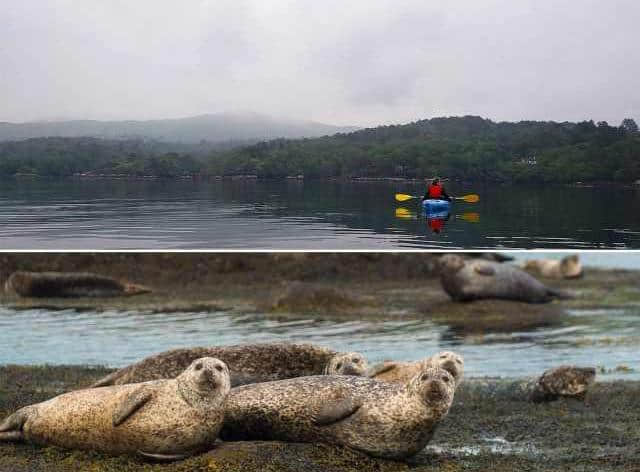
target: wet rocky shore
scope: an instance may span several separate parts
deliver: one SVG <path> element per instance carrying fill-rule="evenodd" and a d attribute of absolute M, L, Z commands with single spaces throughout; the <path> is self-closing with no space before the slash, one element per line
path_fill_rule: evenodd
<path fill-rule="evenodd" d="M 24 444 L 0 444 L 0 471 L 24 472 L 89 470 L 94 471 L 291 471 L 306 470 L 311 472 L 372 470 L 385 471 L 529 470 L 534 471 L 568 470 L 583 471 L 639 470 L 640 459 L 640 382 L 625 381 L 611 382 L 596 382 L 583 401 L 562 399 L 546 404 L 533 404 L 515 394 L 521 380 L 508 379 L 472 378 L 464 380 L 457 392 L 452 408 L 427 448 L 407 462 L 397 462 L 371 458 L 356 451 L 320 444 L 290 444 L 274 442 L 220 442 L 208 453 L 170 464 L 151 464 L 134 457 L 113 457 L 87 452 L 38 447 Z M 22 406 L 45 400 L 66 391 L 87 386 L 109 370 L 102 368 L 75 366 L 36 367 L 0 366 L 0 418 Z"/>
<path fill-rule="evenodd" d="M 257 313 L 273 318 L 356 319 L 428 319 L 448 326 L 457 333 L 506 332 L 561 323 L 569 309 L 617 308 L 640 304 L 640 271 L 612 269 L 585 268 L 583 278 L 568 280 L 540 279 L 551 287 L 561 289 L 573 295 L 572 299 L 543 304 L 531 304 L 499 300 L 485 300 L 468 303 L 452 303 L 439 284 L 435 254 L 351 253 L 347 254 L 274 253 L 270 254 L 134 254 L 27 254 L 0 254 L 0 284 L 4 283 L 11 273 L 17 270 L 38 271 L 88 271 L 147 286 L 153 289 L 151 293 L 130 297 L 98 298 L 22 298 L 4 293 L 0 294 L 0 305 L 16 309 L 69 309 L 99 311 L 116 310 L 156 313 L 221 310 L 239 313 Z"/>

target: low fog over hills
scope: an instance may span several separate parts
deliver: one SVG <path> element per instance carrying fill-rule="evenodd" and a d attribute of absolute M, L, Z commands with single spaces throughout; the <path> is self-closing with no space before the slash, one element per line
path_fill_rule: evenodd
<path fill-rule="evenodd" d="M 137 137 L 150 138 L 161 141 L 190 143 L 205 140 L 212 142 L 231 141 L 250 141 L 283 137 L 288 138 L 315 137 L 356 130 L 356 127 L 340 127 L 309 121 L 298 121 L 276 118 L 267 115 L 252 113 L 219 113 L 184 118 L 141 121 L 106 121 L 84 120 L 13 123 L 0 122 L 0 141 L 17 140 L 40 137 L 95 137 L 116 139 Z"/>

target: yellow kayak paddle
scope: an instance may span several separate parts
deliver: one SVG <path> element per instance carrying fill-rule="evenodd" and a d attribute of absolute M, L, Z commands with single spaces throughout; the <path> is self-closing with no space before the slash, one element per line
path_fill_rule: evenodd
<path fill-rule="evenodd" d="M 409 219 L 413 219 L 416 215 L 406 208 L 402 207 L 398 207 L 395 211 L 395 216 L 398 218 Z"/>
<path fill-rule="evenodd" d="M 479 195 L 475 194 L 469 194 L 464 196 L 456 197 L 451 197 L 457 200 L 462 200 L 469 203 L 475 203 L 479 201 Z M 395 199 L 400 202 L 403 202 L 415 198 L 422 198 L 417 196 L 405 194 L 397 193 L 399 194 L 395 194 Z"/>

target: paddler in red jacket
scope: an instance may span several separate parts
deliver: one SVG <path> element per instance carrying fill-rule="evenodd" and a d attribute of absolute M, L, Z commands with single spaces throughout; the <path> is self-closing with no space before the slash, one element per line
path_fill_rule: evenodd
<path fill-rule="evenodd" d="M 439 199 L 444 200 L 451 201 L 451 197 L 446 193 L 444 186 L 440 183 L 440 179 L 436 176 L 428 186 L 425 194 L 422 200 L 433 199 Z"/>

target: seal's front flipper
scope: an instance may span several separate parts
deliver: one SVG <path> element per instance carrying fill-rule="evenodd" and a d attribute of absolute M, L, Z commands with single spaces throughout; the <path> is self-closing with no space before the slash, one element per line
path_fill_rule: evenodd
<path fill-rule="evenodd" d="M 398 363 L 391 361 L 387 361 L 382 363 L 381 363 L 371 367 L 366 374 L 367 377 L 374 377 L 381 374 L 392 370 L 398 367 Z"/>
<path fill-rule="evenodd" d="M 153 396 L 153 392 L 146 390 L 145 386 L 142 386 L 127 395 L 116 408 L 113 414 L 113 426 L 115 427 L 121 424 L 129 417 L 148 402 Z"/>
<path fill-rule="evenodd" d="M 145 458 L 146 458 L 161 462 L 167 462 L 185 459 L 190 456 L 186 455 L 179 455 L 181 454 L 171 455 L 148 453 L 142 451 L 138 451 L 138 454 Z"/>
<path fill-rule="evenodd" d="M 110 386 L 115 384 L 115 380 L 121 375 L 121 370 L 118 370 L 104 377 L 93 384 L 92 384 L 90 388 L 96 388 L 106 386 Z"/>
<path fill-rule="evenodd" d="M 362 404 L 360 400 L 356 399 L 351 396 L 347 396 L 342 398 L 328 401 L 322 404 L 318 412 L 313 417 L 313 422 L 319 426 L 326 426 L 343 420 L 349 417 L 358 411 Z"/>
<path fill-rule="evenodd" d="M 475 272 L 481 275 L 488 276 L 494 276 L 496 272 L 494 267 L 491 266 L 487 264 L 479 264 L 474 266 L 474 268 Z"/>

